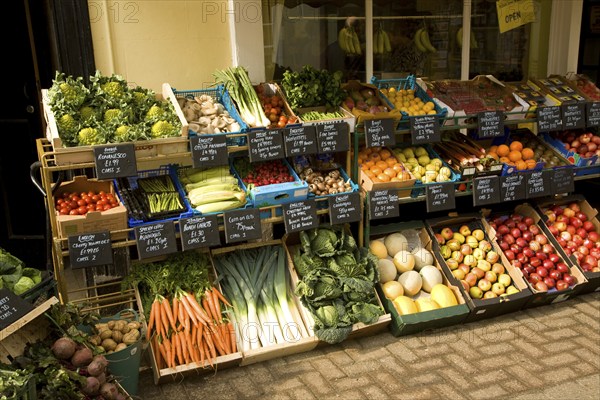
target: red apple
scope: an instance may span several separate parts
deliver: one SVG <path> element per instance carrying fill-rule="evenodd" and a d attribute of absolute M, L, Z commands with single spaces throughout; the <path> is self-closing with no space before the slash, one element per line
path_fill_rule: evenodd
<path fill-rule="evenodd" d="M 572 236 L 572 241 L 576 244 L 574 245 L 578 246 L 578 247 L 583 245 L 583 238 L 580 236 L 576 234 Z"/>
<path fill-rule="evenodd" d="M 563 280 L 570 286 L 574 285 L 576 282 L 576 278 L 571 275 L 567 273 L 565 274 L 563 274 Z"/>
<path fill-rule="evenodd" d="M 505 251 L 506 250 L 508 250 L 510 246 L 509 245 L 506 241 L 503 240 L 499 242 L 499 245 L 501 249 Z"/>
<path fill-rule="evenodd" d="M 583 221 L 580 219 L 576 217 L 571 217 L 569 220 L 569 224 L 573 226 L 577 229 L 583 226 Z"/>
<path fill-rule="evenodd" d="M 584 263 L 587 263 L 593 266 L 598 266 L 598 259 L 593 256 L 589 255 L 585 255 L 587 256 L 584 259 Z"/>
<path fill-rule="evenodd" d="M 525 217 L 523 220 L 523 221 L 528 227 L 534 224 L 534 222 L 533 218 L 529 217 Z"/>
<path fill-rule="evenodd" d="M 536 268 L 542 265 L 542 261 L 539 258 L 535 257 L 531 257 L 529 260 L 529 262 L 532 267 L 536 267 Z"/>
<path fill-rule="evenodd" d="M 551 253 L 548 258 L 554 263 L 556 263 L 560 261 L 560 258 L 558 254 L 554 253 Z"/>
<path fill-rule="evenodd" d="M 535 252 L 539 251 L 541 249 L 541 245 L 537 241 L 533 241 L 529 243 L 529 248 Z"/>
<path fill-rule="evenodd" d="M 536 268 L 536 272 L 540 277 L 544 278 L 548 276 L 548 270 L 544 267 L 540 266 Z"/>
<path fill-rule="evenodd" d="M 550 277 L 545 277 L 543 281 L 547 286 L 549 288 L 553 288 L 555 285 L 555 279 L 554 279 Z"/>
<path fill-rule="evenodd" d="M 576 211 L 575 218 L 580 220 L 582 223 L 586 221 L 587 221 L 587 215 L 584 213 L 580 211 Z"/>
<path fill-rule="evenodd" d="M 529 274 L 529 280 L 533 283 L 535 284 L 536 283 L 543 280 L 543 278 L 536 272 Z"/>
<path fill-rule="evenodd" d="M 535 286 L 536 291 L 542 292 L 546 292 L 548 290 L 548 286 L 542 281 L 538 281 L 537 283 L 536 281 L 534 288 Z"/>
<path fill-rule="evenodd" d="M 563 280 L 558 280 L 557 282 L 556 280 L 556 285 L 555 285 L 557 290 L 560 291 L 565 290 L 569 288 L 569 284 Z"/>
<path fill-rule="evenodd" d="M 521 237 L 519 238 L 517 238 L 515 244 L 517 244 L 520 248 L 524 248 L 528 247 L 528 241 Z"/>
<path fill-rule="evenodd" d="M 508 233 L 509 233 L 509 229 L 506 225 L 502 224 L 501 226 L 500 224 L 496 230 L 500 235 L 504 235 Z"/>
<path fill-rule="evenodd" d="M 520 237 L 521 235 L 521 230 L 519 228 L 515 227 L 510 232 L 510 233 L 515 239 Z"/>
<path fill-rule="evenodd" d="M 592 230 L 588 230 L 588 238 L 595 243 L 596 243 L 600 241 L 600 236 L 597 232 Z M 592 228 L 593 230 L 593 227 Z"/>
<path fill-rule="evenodd" d="M 555 264 L 550 260 L 544 260 L 542 264 L 542 267 L 548 270 L 555 268 Z"/>
<path fill-rule="evenodd" d="M 594 226 L 592 222 L 590 221 L 585 221 L 582 226 L 585 230 L 589 232 L 594 231 Z"/>
<path fill-rule="evenodd" d="M 510 245 L 513 245 L 511 244 L 515 243 L 515 238 L 510 234 L 505 234 L 507 235 L 503 235 L 502 239 Z"/>
<path fill-rule="evenodd" d="M 530 248 L 528 247 L 523 249 L 523 254 L 529 258 L 531 259 L 531 258 L 535 256 L 535 252 Z"/>
<path fill-rule="evenodd" d="M 523 272 L 525 272 L 529 275 L 535 272 L 535 268 L 533 266 L 529 265 L 523 268 Z"/>
<path fill-rule="evenodd" d="M 580 236 L 584 239 L 586 239 L 588 235 L 588 232 L 582 227 L 580 228 L 578 228 L 576 234 Z"/>
<path fill-rule="evenodd" d="M 552 225 L 550 227 L 549 225 L 549 230 L 554 237 L 555 235 L 555 237 L 559 235 L 559 232 L 557 228 L 555 227 L 557 226 Z"/>
<path fill-rule="evenodd" d="M 568 242 L 572 240 L 572 235 L 568 232 L 566 231 L 562 231 L 560 234 L 560 239 L 561 237 L 564 241 Z"/>
<path fill-rule="evenodd" d="M 522 232 L 522 238 L 528 242 L 529 242 L 533 239 L 534 235 L 528 230 Z"/>
<path fill-rule="evenodd" d="M 558 270 L 554 269 L 549 273 L 549 277 L 553 278 L 556 281 L 562 279 L 562 275 Z"/>
<path fill-rule="evenodd" d="M 570 218 L 574 216 L 575 216 L 576 211 L 568 207 L 563 210 L 563 215 L 566 217 Z"/>
<path fill-rule="evenodd" d="M 588 256 L 589 254 L 589 248 L 583 245 L 582 245 L 578 247 L 577 251 L 584 255 L 584 256 Z"/>
<path fill-rule="evenodd" d="M 533 225 L 529 226 L 529 231 L 534 235 L 536 235 L 540 233 L 540 228 L 536 225 Z"/>
<path fill-rule="evenodd" d="M 521 232 L 529 230 L 528 229 L 528 225 L 523 222 L 519 222 L 517 225 L 517 227 Z"/>
<path fill-rule="evenodd" d="M 547 210 L 543 213 L 547 216 L 549 222 L 551 222 L 552 223 L 556 221 L 557 216 L 555 212 L 551 210 Z"/>
<path fill-rule="evenodd" d="M 537 251 L 539 252 L 536 252 L 535 257 L 536 257 L 543 261 L 547 259 L 548 259 L 548 254 L 545 253 L 541 251 Z"/>
<path fill-rule="evenodd" d="M 558 262 L 557 264 L 556 262 L 556 269 L 560 272 L 564 274 L 569 272 L 569 268 L 566 263 L 562 262 Z"/>
<path fill-rule="evenodd" d="M 570 233 L 572 235 L 574 235 L 576 232 L 576 228 L 572 225 L 568 224 L 570 225 L 567 225 L 566 231 Z"/>
<path fill-rule="evenodd" d="M 565 221 L 557 221 L 554 225 L 559 232 L 561 232 L 566 231 L 567 225 Z"/>
<path fill-rule="evenodd" d="M 552 245 L 548 243 L 547 243 L 542 246 L 542 251 L 545 253 L 549 254 L 554 252 L 554 249 Z"/>
<path fill-rule="evenodd" d="M 505 250 L 504 253 L 506 257 L 509 261 L 513 261 L 515 258 L 515 254 L 512 250 L 508 249 L 510 250 Z"/>

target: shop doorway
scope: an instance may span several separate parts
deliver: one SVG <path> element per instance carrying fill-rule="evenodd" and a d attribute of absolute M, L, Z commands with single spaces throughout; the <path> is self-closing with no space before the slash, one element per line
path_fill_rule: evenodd
<path fill-rule="evenodd" d="M 597 84 L 600 77 L 600 0 L 584 0 L 580 37 L 578 68 L 577 72 L 588 76 L 591 80 Z"/>

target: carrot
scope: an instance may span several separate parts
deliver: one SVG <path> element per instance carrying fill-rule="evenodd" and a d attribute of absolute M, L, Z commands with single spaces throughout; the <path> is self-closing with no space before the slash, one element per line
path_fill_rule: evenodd
<path fill-rule="evenodd" d="M 189 293 L 188 292 L 185 296 L 189 304 L 194 310 L 199 318 L 199 320 L 204 320 L 207 324 L 211 322 L 210 318 L 207 314 L 205 310 L 201 307 L 196 298 L 193 294 Z"/>
<path fill-rule="evenodd" d="M 204 293 L 203 305 L 206 303 L 212 317 L 216 322 L 220 322 L 221 317 L 217 313 L 217 311 L 214 303 L 214 299 L 210 291 L 211 290 L 206 290 L 205 295 Z"/>
<path fill-rule="evenodd" d="M 213 287 L 212 289 L 220 300 L 225 304 L 230 307 L 232 307 L 232 305 L 230 303 L 216 287 Z"/>
<path fill-rule="evenodd" d="M 188 351 L 190 355 L 190 358 L 191 362 L 195 362 L 197 363 L 198 361 L 195 348 L 193 344 L 193 328 L 191 333 L 190 331 L 189 331 L 185 333 L 185 337 L 188 348 Z M 196 327 L 194 324 L 194 328 Z"/>
<path fill-rule="evenodd" d="M 179 365 L 183 365 L 185 362 L 183 355 L 182 344 L 179 336 L 180 334 L 179 332 L 173 335 L 173 336 L 176 346 L 177 354 L 177 358 L 179 362 Z"/>
<path fill-rule="evenodd" d="M 179 311 L 179 300 L 176 295 L 174 297 L 173 295 L 172 308 L 172 312 L 175 322 L 176 323 L 177 323 L 179 316 L 178 309 Z M 181 320 L 180 323 L 182 322 Z"/>
<path fill-rule="evenodd" d="M 155 298 L 153 302 L 152 302 L 148 325 L 146 333 L 146 338 L 149 342 L 151 335 L 152 329 L 154 326 L 157 312 L 156 307 L 157 309 L 158 300 Z"/>
<path fill-rule="evenodd" d="M 174 366 L 172 360 L 172 345 L 170 341 L 167 337 L 164 337 L 162 341 L 162 347 L 164 347 L 164 351 L 166 356 L 165 358 L 167 366 L 170 367 Z"/>
<path fill-rule="evenodd" d="M 211 340 L 215 348 L 221 355 L 225 354 L 225 346 L 223 342 L 223 337 L 222 339 L 221 334 L 218 330 L 218 326 L 214 324 L 210 326 L 211 332 Z"/>
<path fill-rule="evenodd" d="M 189 364 L 191 361 L 191 359 L 189 351 L 189 347 L 187 341 L 187 337 L 189 334 L 189 330 L 185 330 L 183 331 L 178 333 L 178 335 L 182 335 L 179 339 L 182 347 L 182 351 L 185 361 L 186 364 Z"/>
<path fill-rule="evenodd" d="M 235 333 L 234 327 L 232 322 L 230 320 L 227 325 L 228 331 L 230 336 L 230 340 L 232 353 L 236 352 L 237 351 L 237 347 Z"/>
<path fill-rule="evenodd" d="M 156 360 L 157 366 L 159 370 L 162 369 L 163 359 L 166 363 L 167 358 L 163 348 L 159 343 L 158 340 L 158 336 L 154 336 L 152 342 L 151 340 L 151 345 L 155 354 L 156 354 Z"/>
<path fill-rule="evenodd" d="M 171 356 L 170 360 L 172 368 L 176 368 L 177 364 L 176 363 L 176 356 L 177 352 L 175 339 L 173 334 L 173 336 L 171 342 L 171 352 L 170 356 Z"/>
<path fill-rule="evenodd" d="M 204 367 L 204 349 L 203 345 L 204 343 L 203 336 L 203 332 L 204 326 L 201 324 L 199 324 L 198 327 L 196 334 L 197 336 L 196 341 L 198 346 L 200 359 L 200 364 L 201 362 L 202 367 Z"/>
<path fill-rule="evenodd" d="M 219 325 L 220 335 L 222 339 L 224 346 L 225 354 L 229 354 L 232 353 L 231 348 L 230 340 L 230 336 L 227 330 L 226 324 L 224 323 L 220 323 Z"/>
<path fill-rule="evenodd" d="M 178 317 L 181 324 L 184 329 L 184 330 L 188 328 L 189 322 L 188 318 L 187 320 L 186 318 L 186 314 L 184 308 L 181 304 L 181 301 L 180 303 L 178 312 L 179 316 Z"/>
<path fill-rule="evenodd" d="M 169 323 L 173 330 L 176 330 L 176 326 L 174 317 L 172 313 L 172 311 L 169 300 L 167 298 L 163 298 L 162 306 Z"/>
<path fill-rule="evenodd" d="M 198 322 L 194 313 L 191 309 L 186 297 L 181 295 L 180 300 L 181 304 L 180 305 L 180 309 L 182 305 L 187 315 L 186 316 L 187 319 L 188 317 L 193 324 L 197 324 Z"/>
<path fill-rule="evenodd" d="M 166 336 L 168 332 L 169 326 L 169 322 L 166 313 L 164 305 L 163 305 L 165 301 L 167 301 L 164 297 L 160 296 L 162 297 L 159 301 L 159 305 L 160 305 L 159 309 L 161 317 L 162 327 L 164 335 Z"/>
<path fill-rule="evenodd" d="M 213 363 L 212 359 L 210 355 L 209 346 L 206 340 L 205 340 L 201 343 L 203 343 L 203 351 L 210 366 L 213 367 Z"/>
<path fill-rule="evenodd" d="M 205 330 L 204 333 L 205 342 L 207 346 L 207 348 L 209 352 L 206 354 L 210 354 L 209 358 L 209 362 L 212 367 L 213 365 L 213 361 L 216 357 L 216 350 L 212 341 L 211 335 Z"/>
<path fill-rule="evenodd" d="M 220 322 L 222 323 L 223 321 L 220 303 L 218 295 L 217 295 L 215 290 L 209 291 L 213 298 L 213 303 L 217 314 Z"/>
<path fill-rule="evenodd" d="M 207 314 L 211 321 L 211 323 L 214 323 L 215 319 L 214 320 L 213 312 L 211 309 L 206 296 L 203 296 L 202 300 L 201 301 L 202 306 L 206 311 Z"/>

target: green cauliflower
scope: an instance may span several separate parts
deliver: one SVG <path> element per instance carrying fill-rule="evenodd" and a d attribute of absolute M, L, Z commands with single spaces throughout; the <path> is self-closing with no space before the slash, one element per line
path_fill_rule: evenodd
<path fill-rule="evenodd" d="M 56 120 L 59 131 L 59 133 L 62 131 L 69 132 L 73 132 L 77 130 L 78 126 L 78 124 L 73 115 L 69 114 L 65 114 L 61 116 Z"/>
<path fill-rule="evenodd" d="M 165 113 L 163 109 L 158 105 L 154 104 L 147 112 L 146 115 L 146 119 L 150 120 L 159 119 L 163 117 Z"/>
<path fill-rule="evenodd" d="M 151 137 L 153 138 L 170 137 L 179 135 L 179 129 L 170 122 L 163 120 L 161 120 L 154 123 L 151 128 Z"/>
<path fill-rule="evenodd" d="M 130 140 L 130 136 L 133 130 L 131 126 L 127 125 L 122 125 L 118 126 L 114 133 L 113 141 L 120 143 L 121 142 L 126 142 Z"/>
<path fill-rule="evenodd" d="M 121 119 L 123 116 L 123 112 L 119 109 L 109 109 L 105 111 L 103 121 L 104 119 L 104 123 L 109 123 L 113 122 L 118 119 Z"/>
<path fill-rule="evenodd" d="M 122 98 L 124 96 L 124 92 L 123 88 L 120 83 L 115 81 L 111 81 L 101 85 L 101 89 L 107 94 L 113 98 L 118 99 L 118 98 Z"/>
<path fill-rule="evenodd" d="M 81 107 L 79 111 L 80 119 L 83 122 L 89 122 L 94 118 L 96 117 L 96 109 L 93 107 L 89 105 L 85 105 Z"/>
<path fill-rule="evenodd" d="M 49 103 L 54 113 L 66 109 L 70 111 L 76 111 L 84 102 L 89 92 L 85 86 L 82 77 L 75 78 L 59 72 L 57 72 L 51 87 L 48 91 Z"/>
<path fill-rule="evenodd" d="M 77 135 L 78 139 L 80 145 L 93 145 L 102 143 L 98 129 L 90 127 L 87 127 L 80 130 Z"/>

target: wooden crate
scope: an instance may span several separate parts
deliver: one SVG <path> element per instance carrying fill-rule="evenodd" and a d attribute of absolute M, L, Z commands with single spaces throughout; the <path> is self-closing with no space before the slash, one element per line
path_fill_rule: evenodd
<path fill-rule="evenodd" d="M 298 312 L 297 318 L 296 322 L 304 324 L 310 336 L 299 339 L 292 343 L 285 343 L 244 351 L 242 351 L 242 357 L 241 366 L 249 365 L 259 362 L 312 350 L 317 346 L 318 341 L 307 324 L 304 316 L 307 312 L 302 305 L 297 297 L 292 294 L 292 298 L 296 307 L 295 308 Z M 241 250 L 272 245 L 279 245 L 283 246 L 283 242 L 280 238 L 276 240 L 262 241 L 255 243 L 250 243 L 214 249 L 211 252 L 213 256 Z M 295 287 L 293 280 L 291 288 Z"/>
<path fill-rule="evenodd" d="M 13 358 L 22 355 L 26 344 L 33 343 L 46 337 L 49 331 L 50 321 L 45 317 L 44 313 L 50 309 L 52 305 L 58 303 L 57 297 L 51 297 L 43 303 L 18 320 L 8 326 L 0 332 L 0 361 L 6 363 L 10 364 Z"/>

